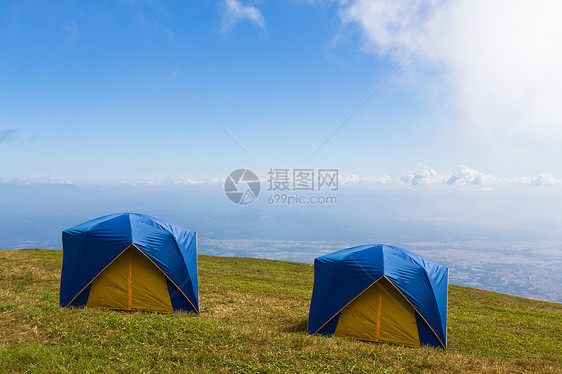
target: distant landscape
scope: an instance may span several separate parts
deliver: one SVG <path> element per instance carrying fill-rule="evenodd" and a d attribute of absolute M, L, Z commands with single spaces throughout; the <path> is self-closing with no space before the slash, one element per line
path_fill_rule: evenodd
<path fill-rule="evenodd" d="M 417 252 L 450 268 L 450 283 L 547 301 L 562 302 L 562 216 L 562 202 L 554 197 L 562 190 L 561 186 L 531 186 L 515 188 L 498 187 L 483 191 L 479 186 L 463 188 L 375 188 L 368 191 L 344 187 L 338 193 L 338 206 L 269 206 L 263 198 L 248 206 L 238 206 L 227 200 L 220 182 L 206 185 L 122 185 L 20 184 L 0 183 L 0 249 L 37 248 L 61 249 L 61 231 L 93 218 L 117 212 L 139 212 L 159 217 L 198 232 L 199 254 L 286 260 L 311 264 L 315 257 L 347 247 L 368 243 L 382 243 L 400 246 Z"/>

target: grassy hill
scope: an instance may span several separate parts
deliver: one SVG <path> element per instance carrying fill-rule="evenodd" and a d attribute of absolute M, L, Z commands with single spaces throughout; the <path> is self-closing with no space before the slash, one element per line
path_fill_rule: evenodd
<path fill-rule="evenodd" d="M 201 315 L 178 313 L 170 315 L 137 312 L 133 313 L 88 309 L 61 309 L 58 305 L 58 297 L 62 252 L 47 250 L 0 250 L 0 372 L 127 372 L 268 373 L 272 372 L 381 373 L 453 373 L 478 372 L 507 373 L 562 373 L 562 305 L 516 297 L 464 287 L 450 286 L 449 295 L 448 349 L 412 348 L 363 342 L 350 339 L 309 336 L 306 332 L 307 316 L 313 281 L 313 267 L 306 264 L 255 259 L 199 256 L 199 272 Z"/>

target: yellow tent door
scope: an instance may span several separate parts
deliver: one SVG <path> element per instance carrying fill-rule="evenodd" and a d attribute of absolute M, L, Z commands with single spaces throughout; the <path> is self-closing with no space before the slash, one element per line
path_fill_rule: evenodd
<path fill-rule="evenodd" d="M 131 311 L 136 310 L 153 311 L 163 313 L 169 313 L 173 312 L 165 275 L 154 264 L 151 260 L 132 244 L 95 278 L 91 285 L 88 300 L 86 306 L 91 307 L 105 308 Z"/>
<path fill-rule="evenodd" d="M 420 346 L 419 337 L 416 322 L 415 310 L 400 292 L 384 276 L 367 289 L 343 309 L 340 314 L 334 335 L 352 337 L 362 340 L 393 343 L 409 346 Z"/>

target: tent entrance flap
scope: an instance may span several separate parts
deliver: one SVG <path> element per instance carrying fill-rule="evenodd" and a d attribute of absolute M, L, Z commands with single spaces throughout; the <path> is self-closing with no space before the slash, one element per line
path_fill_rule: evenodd
<path fill-rule="evenodd" d="M 420 343 L 416 321 L 415 310 L 398 290 L 387 279 L 383 277 L 365 291 L 342 310 L 338 322 L 334 335 L 352 337 L 363 340 L 379 342 L 386 342 L 419 347 Z"/>
<path fill-rule="evenodd" d="M 165 276 L 150 260 L 133 245 L 131 245 L 103 271 L 92 282 L 86 306 L 122 310 L 145 310 L 163 313 L 171 313 L 173 310 Z"/>

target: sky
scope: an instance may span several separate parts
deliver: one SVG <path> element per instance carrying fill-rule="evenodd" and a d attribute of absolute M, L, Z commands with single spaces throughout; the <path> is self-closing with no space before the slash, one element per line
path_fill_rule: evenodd
<path fill-rule="evenodd" d="M 157 2 L 131 1 L 67 2 L 3 1 L 0 7 L 0 156 L 4 161 L 0 169 L 0 179 L 55 183 L 203 181 L 223 177 L 240 166 L 263 173 L 271 167 L 337 168 L 344 177 L 371 178 L 387 176 L 395 178 L 429 169 L 448 176 L 463 166 L 500 179 L 545 178 L 556 181 L 562 178 L 562 106 L 562 29 L 559 19 L 562 9 L 561 3 L 547 0 L 537 5 L 524 1 L 444 1 L 330 0 Z"/>
<path fill-rule="evenodd" d="M 562 3 L 556 1 L 406 0 L 235 0 L 166 2 L 143 0 L 85 2 L 5 0 L 0 5 L 0 248 L 61 248 L 60 231 L 93 218 L 118 212 L 138 212 L 156 216 L 198 232 L 200 253 L 272 258 L 306 262 L 328 251 L 366 243 L 394 244 L 419 252 L 451 268 L 451 282 L 559 302 L 562 261 L 562 69 Z M 290 190 L 286 196 L 267 189 L 269 170 L 303 170 L 337 170 L 339 190 L 312 191 L 312 196 L 335 198 L 335 204 L 310 204 L 311 193 Z M 236 169 L 251 169 L 261 181 L 261 192 L 254 203 L 234 205 L 224 193 L 225 178 Z M 299 194 L 307 201 L 289 206 L 275 199 Z"/>

